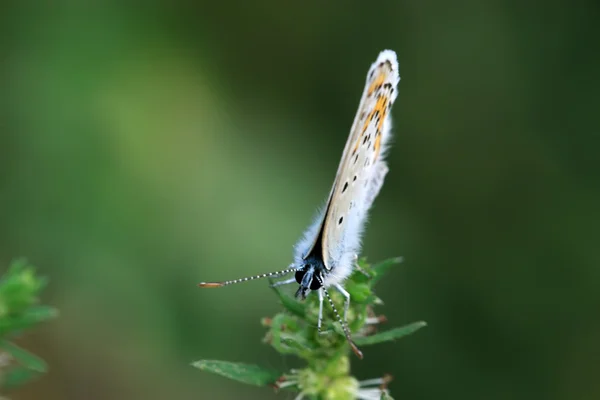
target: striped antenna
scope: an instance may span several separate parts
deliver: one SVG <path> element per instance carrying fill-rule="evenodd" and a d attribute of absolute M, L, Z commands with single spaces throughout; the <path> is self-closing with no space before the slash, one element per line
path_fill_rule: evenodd
<path fill-rule="evenodd" d="M 342 319 L 335 306 L 327 290 L 323 286 L 322 289 L 326 296 L 337 318 L 343 329 L 346 338 L 352 350 L 359 359 L 363 359 L 363 354 L 353 341 L 352 342 L 351 334 L 346 321 Z"/>
<path fill-rule="evenodd" d="M 269 277 L 277 277 L 291 272 L 296 271 L 296 268 L 291 268 L 291 264 L 287 269 L 279 271 L 262 274 L 254 276 L 237 279 L 228 281 L 218 282 L 204 282 L 198 283 L 197 287 L 206 288 L 214 288 L 221 287 L 233 284 Z"/>

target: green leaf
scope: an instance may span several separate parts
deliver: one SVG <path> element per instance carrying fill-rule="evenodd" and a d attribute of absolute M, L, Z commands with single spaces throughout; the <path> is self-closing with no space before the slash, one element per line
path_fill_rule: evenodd
<path fill-rule="evenodd" d="M 309 345 L 308 341 L 299 335 L 281 334 L 281 343 L 286 345 L 297 352 L 310 352 L 315 350 Z"/>
<path fill-rule="evenodd" d="M 7 390 L 13 389 L 22 385 L 40 376 L 40 373 L 24 367 L 17 366 L 11 368 L 4 373 L 3 380 L 1 385 L 2 389 Z"/>
<path fill-rule="evenodd" d="M 201 360 L 193 363 L 191 365 L 201 370 L 209 372 L 240 382 L 257 386 L 264 386 L 273 384 L 284 374 L 278 371 L 270 370 L 254 365 L 214 360 Z"/>
<path fill-rule="evenodd" d="M 47 306 L 33 306 L 28 309 L 23 315 L 28 319 L 36 322 L 40 322 L 57 317 L 59 313 L 57 309 L 53 307 Z"/>
<path fill-rule="evenodd" d="M 300 329 L 297 318 L 287 313 L 279 313 L 271 320 L 271 330 L 265 341 L 275 348 L 280 354 L 294 354 L 298 355 L 303 352 L 307 352 L 306 348 L 308 345 L 306 340 L 302 333 L 299 332 Z"/>
<path fill-rule="evenodd" d="M 358 260 L 358 266 L 363 270 L 361 271 L 355 269 L 350 278 L 351 281 L 358 283 L 368 283 L 371 278 L 370 268 L 371 268 L 366 259 L 364 257 Z"/>
<path fill-rule="evenodd" d="M 5 334 L 8 332 L 16 332 L 30 327 L 38 323 L 58 316 L 58 310 L 52 307 L 46 306 L 33 306 L 15 316 L 10 317 L 0 318 L 0 336 Z"/>
<path fill-rule="evenodd" d="M 304 318 L 306 313 L 305 310 L 305 304 L 301 303 L 294 298 L 290 296 L 276 287 L 272 287 L 278 296 L 283 306 L 289 311 L 295 315 L 300 316 L 298 317 Z"/>
<path fill-rule="evenodd" d="M 403 260 L 402 256 L 386 260 L 372 267 L 370 271 L 372 275 L 371 282 L 371 287 L 373 287 L 394 264 L 400 264 Z"/>
<path fill-rule="evenodd" d="M 5 340 L 0 340 L 0 348 L 9 354 L 18 362 L 24 367 L 30 370 L 42 373 L 47 371 L 47 366 L 45 362 L 41 359 L 33 354 L 22 348 L 12 343 Z"/>
<path fill-rule="evenodd" d="M 351 296 L 352 302 L 361 303 L 365 303 L 370 298 L 372 293 L 370 286 L 366 283 L 356 283 L 349 280 L 344 288 L 349 292 Z"/>
<path fill-rule="evenodd" d="M 427 325 L 425 321 L 419 321 L 407 325 L 402 327 L 395 328 L 390 330 L 378 333 L 371 336 L 362 337 L 358 337 L 354 338 L 354 342 L 359 346 L 370 345 L 393 340 L 398 339 L 411 334 L 424 327 Z"/>

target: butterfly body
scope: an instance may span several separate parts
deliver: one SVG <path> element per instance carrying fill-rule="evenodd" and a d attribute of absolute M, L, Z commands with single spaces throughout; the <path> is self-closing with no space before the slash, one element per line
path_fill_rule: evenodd
<path fill-rule="evenodd" d="M 391 135 L 391 107 L 397 95 L 396 89 L 400 79 L 396 54 L 390 50 L 383 50 L 369 70 L 357 113 L 350 131 L 331 191 L 324 207 L 296 245 L 292 264 L 285 270 L 225 282 L 199 283 L 200 287 L 219 287 L 260 278 L 281 276 L 293 271 L 294 277 L 274 284 L 274 286 L 293 283 L 300 284 L 295 296 L 305 298 L 310 291 L 317 291 L 320 302 L 318 328 L 320 333 L 324 297 L 326 297 L 343 329 L 346 337 L 354 352 L 362 359 L 362 354 L 352 341 L 346 321 L 340 317 L 328 292 L 328 288 L 335 287 L 345 298 L 345 312 L 349 309 L 350 295 L 342 285 L 355 269 L 357 257 L 360 251 L 361 238 L 369 211 L 383 184 L 388 168 L 384 160 L 385 149 Z"/>

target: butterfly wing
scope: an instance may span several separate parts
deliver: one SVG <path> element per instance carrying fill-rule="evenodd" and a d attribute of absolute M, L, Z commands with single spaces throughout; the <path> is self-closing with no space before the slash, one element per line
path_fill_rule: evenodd
<path fill-rule="evenodd" d="M 358 110 L 342 155 L 334 183 L 325 206 L 296 246 L 294 266 L 301 268 L 306 258 L 311 254 L 319 256 L 330 274 L 327 284 L 341 281 L 350 274 L 354 255 L 359 252 L 361 234 L 368 211 L 382 186 L 388 169 L 383 159 L 384 149 L 390 134 L 391 123 L 389 115 L 393 103 L 397 95 L 396 91 L 399 80 L 398 65 L 396 55 L 392 50 L 385 50 L 380 53 L 376 61 L 370 68 Z M 344 266 L 351 268 L 338 268 Z"/>
<path fill-rule="evenodd" d="M 388 169 L 383 157 L 386 144 L 390 136 L 391 124 L 390 113 L 391 107 L 397 95 L 397 86 L 400 79 L 396 54 L 390 50 L 386 50 L 381 53 L 369 71 L 360 104 L 345 147 L 324 217 L 321 236 L 324 262 L 326 268 L 334 274 L 347 276 L 352 270 L 344 267 L 352 265 L 354 257 L 360 251 L 360 238 L 369 209 L 381 188 Z M 341 271 L 333 270 L 341 265 Z"/>

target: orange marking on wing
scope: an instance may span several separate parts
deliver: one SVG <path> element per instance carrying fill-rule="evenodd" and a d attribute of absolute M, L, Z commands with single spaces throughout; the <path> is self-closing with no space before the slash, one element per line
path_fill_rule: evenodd
<path fill-rule="evenodd" d="M 365 120 L 362 130 L 361 135 L 365 133 L 371 120 L 372 111 L 367 118 Z"/>
<path fill-rule="evenodd" d="M 376 89 L 381 86 L 382 86 L 387 77 L 388 73 L 384 71 L 380 71 L 382 72 L 377 76 L 373 82 L 369 87 L 368 92 L 367 92 L 370 97 Z"/>
<path fill-rule="evenodd" d="M 374 157 L 374 161 L 376 161 L 380 152 L 383 125 L 387 117 L 388 108 L 387 107 L 389 103 L 390 99 L 387 95 L 381 95 L 378 99 L 373 111 L 374 112 L 378 111 L 380 116 L 377 127 L 376 132 L 376 136 L 374 146 L 375 153 Z"/>
<path fill-rule="evenodd" d="M 380 117 L 377 128 L 380 132 L 382 130 L 384 122 L 387 116 L 386 114 L 387 112 L 387 106 L 390 100 L 386 97 L 381 97 L 382 101 L 377 103 L 376 108 L 379 112 Z"/>
<path fill-rule="evenodd" d="M 379 112 L 380 118 L 377 127 L 380 131 L 381 130 L 386 117 L 387 109 L 390 99 L 388 92 L 383 94 L 378 94 L 376 103 L 373 109 L 369 113 L 365 120 L 362 128 L 361 135 L 365 133 L 369 125 L 372 121 L 376 113 Z M 378 77 L 370 87 L 369 90 L 369 95 L 373 95 L 371 89 L 376 89 L 378 90 L 381 86 L 387 75 L 383 74 L 378 76 Z M 355 150 L 358 146 L 358 142 L 360 141 L 360 136 L 355 146 Z"/>
<path fill-rule="evenodd" d="M 378 157 L 380 150 L 381 141 L 382 135 L 380 131 L 379 134 L 376 136 L 374 145 L 375 153 L 374 160 L 375 162 L 378 158 Z"/>
<path fill-rule="evenodd" d="M 358 149 L 360 140 L 360 137 L 359 137 L 356 142 L 354 146 L 352 151 L 352 155 L 354 155 Z"/>

